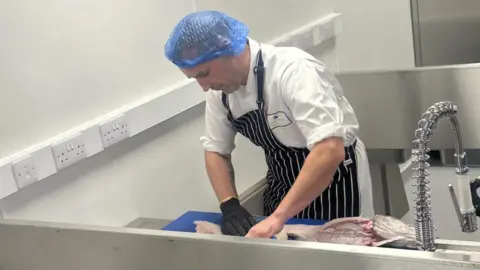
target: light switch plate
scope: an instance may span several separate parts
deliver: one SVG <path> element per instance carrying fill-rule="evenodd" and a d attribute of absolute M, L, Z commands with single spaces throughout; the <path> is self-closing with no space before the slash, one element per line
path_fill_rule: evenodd
<path fill-rule="evenodd" d="M 99 125 L 100 134 L 102 138 L 102 142 L 104 147 L 106 148 L 127 138 L 131 136 L 130 135 L 129 126 L 126 118 L 124 114 L 122 114 Z"/>
<path fill-rule="evenodd" d="M 32 184 L 38 181 L 38 176 L 36 168 L 33 159 L 30 155 L 26 156 L 11 163 L 12 172 L 18 189 L 23 189 L 23 188 Z"/>
<path fill-rule="evenodd" d="M 86 153 L 85 140 L 83 134 L 79 133 L 69 138 L 57 143 L 52 145 L 52 153 L 54 156 L 55 163 L 57 168 L 57 170 L 61 170 L 73 164 L 78 162 L 83 159 L 87 157 Z"/>
<path fill-rule="evenodd" d="M 334 23 L 332 20 L 325 22 L 325 23 L 318 26 L 316 35 L 318 35 L 319 41 L 321 43 L 334 37 L 335 36 Z"/>

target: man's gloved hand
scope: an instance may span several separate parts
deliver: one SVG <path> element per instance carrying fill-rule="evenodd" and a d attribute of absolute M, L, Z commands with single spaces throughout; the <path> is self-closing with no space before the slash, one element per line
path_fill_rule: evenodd
<path fill-rule="evenodd" d="M 256 223 L 255 219 L 253 217 L 245 208 L 241 206 L 239 200 L 236 198 L 232 198 L 220 204 L 222 214 L 221 227 L 222 233 L 226 235 L 245 236 L 248 232 Z"/>

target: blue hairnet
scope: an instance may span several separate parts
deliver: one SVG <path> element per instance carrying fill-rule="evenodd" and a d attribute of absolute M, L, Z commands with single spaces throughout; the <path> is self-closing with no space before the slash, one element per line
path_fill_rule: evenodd
<path fill-rule="evenodd" d="M 223 13 L 215 11 L 198 11 L 190 14 L 184 17 L 175 27 L 165 45 L 165 56 L 176 65 L 181 68 L 190 68 L 202 63 L 209 61 L 217 57 L 227 55 L 237 55 L 242 52 L 246 44 L 249 31 L 248 27 L 241 22 Z"/>

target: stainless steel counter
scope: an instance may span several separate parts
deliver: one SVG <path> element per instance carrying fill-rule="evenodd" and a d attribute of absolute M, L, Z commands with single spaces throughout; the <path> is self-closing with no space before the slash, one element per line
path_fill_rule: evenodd
<path fill-rule="evenodd" d="M 198 270 L 225 269 L 238 270 L 251 269 L 369 269 L 400 269 L 427 270 L 480 269 L 480 243 L 466 242 L 439 241 L 441 249 L 436 252 L 428 252 L 379 248 L 264 239 L 249 239 L 238 237 L 219 236 L 140 229 L 102 227 L 49 223 L 10 221 L 2 220 L 0 226 L 0 270 L 24 270 L 28 269 L 43 270 L 88 270 L 175 269 L 194 269 Z"/>

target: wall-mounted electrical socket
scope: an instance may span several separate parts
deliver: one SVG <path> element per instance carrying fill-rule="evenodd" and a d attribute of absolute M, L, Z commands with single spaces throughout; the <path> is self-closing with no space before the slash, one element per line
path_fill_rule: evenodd
<path fill-rule="evenodd" d="M 54 155 L 54 159 L 56 164 L 57 170 L 60 170 L 73 164 L 87 157 L 86 153 L 85 140 L 82 134 L 78 134 L 74 136 L 60 142 L 56 143 L 52 145 L 52 154 Z"/>
<path fill-rule="evenodd" d="M 129 126 L 126 117 L 122 114 L 99 125 L 100 132 L 102 139 L 103 145 L 105 148 L 110 146 L 129 137 L 130 135 Z"/>
<path fill-rule="evenodd" d="M 32 157 L 29 155 L 13 162 L 12 162 L 11 166 L 15 181 L 18 189 L 21 189 L 34 183 L 38 180 L 38 176 L 36 168 Z"/>

